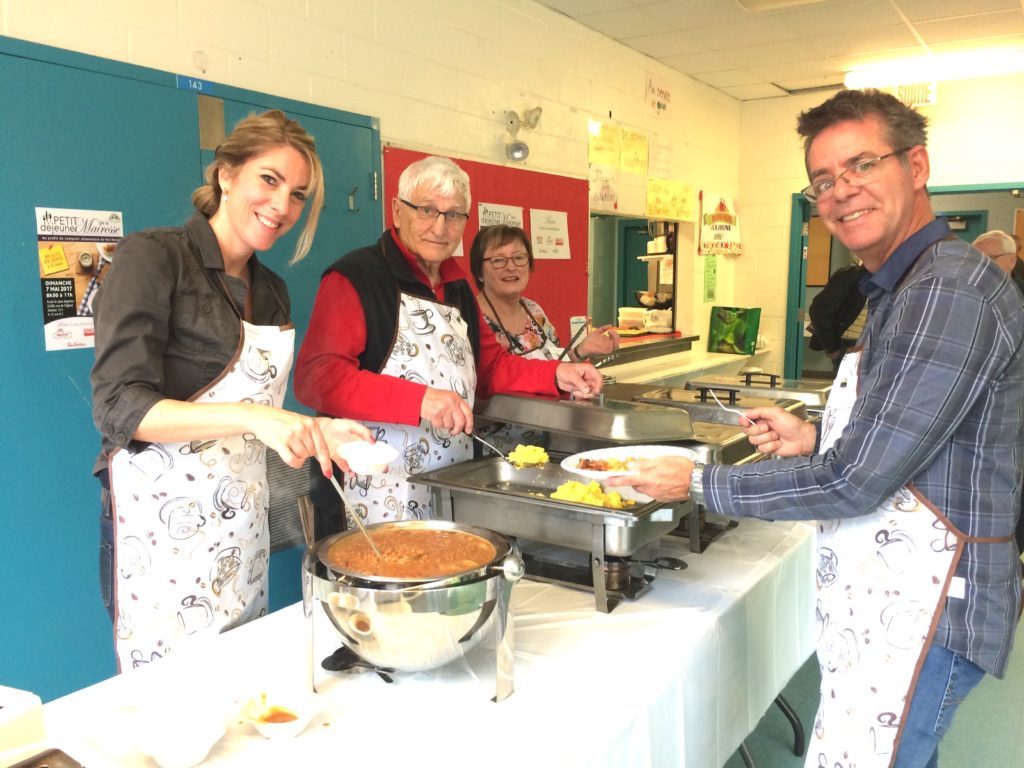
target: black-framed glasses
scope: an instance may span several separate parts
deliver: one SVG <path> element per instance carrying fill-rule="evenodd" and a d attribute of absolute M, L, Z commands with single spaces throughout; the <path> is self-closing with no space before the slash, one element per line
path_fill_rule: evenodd
<path fill-rule="evenodd" d="M 882 161 L 909 151 L 913 147 L 908 147 L 892 151 L 883 155 L 860 159 L 844 171 L 836 176 L 817 178 L 801 192 L 809 202 L 819 202 L 832 196 L 838 179 L 843 179 L 849 186 L 858 187 L 870 181 L 875 171 Z"/>
<path fill-rule="evenodd" d="M 424 221 L 430 221 L 432 225 L 439 216 L 443 216 L 446 225 L 452 225 L 464 223 L 468 220 L 470 214 L 457 211 L 442 211 L 431 206 L 424 206 L 416 205 L 404 199 L 398 198 L 401 202 L 416 212 L 418 218 Z"/>
<path fill-rule="evenodd" d="M 514 254 L 509 257 L 500 256 L 482 259 L 486 262 L 490 263 L 492 267 L 499 270 L 505 268 L 510 260 L 515 266 L 520 267 L 526 266 L 529 262 L 529 256 L 526 252 Z"/>

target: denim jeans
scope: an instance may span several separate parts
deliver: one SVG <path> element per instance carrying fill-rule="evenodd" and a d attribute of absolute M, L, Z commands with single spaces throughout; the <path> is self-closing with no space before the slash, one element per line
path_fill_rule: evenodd
<path fill-rule="evenodd" d="M 950 727 L 959 705 L 984 676 L 984 672 L 969 660 L 933 643 L 922 668 L 906 720 L 893 768 L 938 768 L 938 744 Z"/>

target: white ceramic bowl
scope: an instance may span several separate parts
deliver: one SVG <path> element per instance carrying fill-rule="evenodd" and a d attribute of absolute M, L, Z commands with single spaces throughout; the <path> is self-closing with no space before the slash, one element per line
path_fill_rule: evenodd
<path fill-rule="evenodd" d="M 289 692 L 262 693 L 249 699 L 243 703 L 240 712 L 242 719 L 249 723 L 265 738 L 271 739 L 295 737 L 304 731 L 312 719 L 319 711 L 319 699 L 310 692 L 295 691 Z"/>
<path fill-rule="evenodd" d="M 338 452 L 348 464 L 353 472 L 363 475 L 377 474 L 385 471 L 388 465 L 398 457 L 398 450 L 384 442 L 369 443 L 364 441 L 351 441 L 339 444 Z"/>
<path fill-rule="evenodd" d="M 162 768 L 190 768 L 203 762 L 214 745 L 226 732 L 224 711 L 216 708 L 205 708 L 198 702 L 193 702 L 192 709 L 180 709 L 152 708 L 141 714 L 136 735 L 139 750 L 150 756 Z"/>

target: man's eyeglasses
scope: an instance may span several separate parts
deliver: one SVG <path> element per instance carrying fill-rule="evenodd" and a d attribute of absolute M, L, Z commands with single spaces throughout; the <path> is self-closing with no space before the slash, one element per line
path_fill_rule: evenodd
<path fill-rule="evenodd" d="M 529 262 L 529 255 L 526 253 L 518 253 L 508 257 L 495 257 L 482 259 L 485 262 L 489 262 L 494 269 L 501 269 L 505 268 L 510 260 L 515 266 L 519 267 L 526 266 Z"/>
<path fill-rule="evenodd" d="M 402 203 L 415 211 L 419 219 L 425 221 L 430 221 L 432 225 L 439 216 L 443 216 L 446 225 L 452 225 L 464 223 L 468 220 L 470 214 L 456 211 L 441 211 L 431 206 L 424 206 L 416 205 L 404 199 L 398 198 Z"/>
<path fill-rule="evenodd" d="M 908 147 L 892 151 L 883 155 L 861 159 L 838 175 L 830 177 L 820 177 L 814 180 L 810 185 L 803 189 L 802 193 L 809 202 L 816 202 L 830 198 L 834 192 L 837 181 L 842 178 L 848 185 L 855 187 L 861 186 L 869 181 L 882 161 L 909 151 L 913 147 Z"/>

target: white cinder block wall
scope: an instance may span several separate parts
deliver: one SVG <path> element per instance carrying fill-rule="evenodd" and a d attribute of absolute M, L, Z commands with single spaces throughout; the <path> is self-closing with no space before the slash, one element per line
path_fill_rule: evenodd
<path fill-rule="evenodd" d="M 741 257 L 719 258 L 718 303 L 762 307 L 762 332 L 773 352 L 762 364 L 767 370 L 782 370 L 791 194 L 806 185 L 801 148 L 794 130 L 796 114 L 828 97 L 827 93 L 740 103 L 629 50 L 529 0 L 77 0 L 0 0 L 0 34 L 378 117 L 384 143 L 494 163 L 503 163 L 504 111 L 543 107 L 539 129 L 524 134 L 532 150 L 526 168 L 576 177 L 587 177 L 587 119 L 598 118 L 641 131 L 670 147 L 673 177 L 694 187 L 736 196 L 746 251 Z M 929 108 L 934 186 L 1024 181 L 1024 154 L 1019 147 L 1020 125 L 1024 125 L 1023 74 L 940 85 L 938 105 Z M 709 305 L 702 304 L 700 259 L 695 256 L 695 226 L 683 225 L 679 265 L 680 329 L 706 336 Z M 642 91 L 649 72 L 672 88 L 671 115 L 660 119 L 646 114 Z M 621 213 L 643 217 L 643 177 L 621 176 Z"/>
<path fill-rule="evenodd" d="M 400 146 L 494 163 L 504 163 L 504 111 L 543 107 L 539 128 L 523 133 L 532 150 L 526 168 L 581 178 L 588 175 L 588 117 L 646 132 L 651 141 L 669 144 L 674 177 L 694 187 L 737 195 L 741 104 L 528 0 L 57 0 L 0 0 L 0 34 L 381 118 L 382 141 Z M 648 72 L 671 86 L 671 115 L 660 118 L 646 114 L 643 96 Z M 644 177 L 621 175 L 620 212 L 644 217 Z M 681 291 L 700 302 L 700 270 L 691 236 L 690 250 L 679 262 Z M 694 312 L 682 300 L 680 328 L 706 336 L 707 310 Z M 719 303 L 731 303 L 732 264 L 724 264 L 719 273 Z"/>

